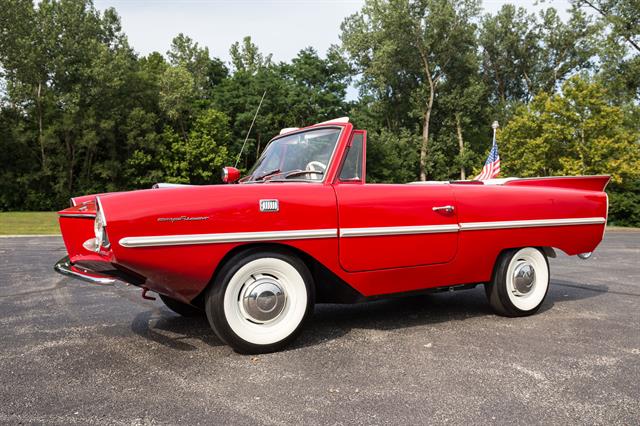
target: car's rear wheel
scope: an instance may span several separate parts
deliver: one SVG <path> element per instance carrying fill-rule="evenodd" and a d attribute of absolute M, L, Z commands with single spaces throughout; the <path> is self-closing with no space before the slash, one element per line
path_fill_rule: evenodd
<path fill-rule="evenodd" d="M 295 338 L 312 309 L 314 301 L 314 288 L 311 275 L 305 264 L 297 257 L 284 250 L 262 250 L 258 248 L 239 253 L 227 262 L 217 274 L 213 284 L 207 294 L 205 306 L 208 319 L 213 329 L 220 338 L 238 352 L 249 354 L 273 352 L 283 348 Z"/>
<path fill-rule="evenodd" d="M 176 300 L 167 296 L 163 295 L 159 295 L 164 304 L 171 310 L 176 313 L 182 316 L 187 317 L 196 317 L 204 315 L 204 311 L 193 306 Z"/>
<path fill-rule="evenodd" d="M 498 257 L 491 282 L 485 285 L 486 293 L 491 307 L 497 314 L 510 317 L 524 316 L 533 314 L 539 310 L 548 292 L 550 277 L 550 272 L 547 257 L 542 251 L 533 247 L 506 250 Z"/>

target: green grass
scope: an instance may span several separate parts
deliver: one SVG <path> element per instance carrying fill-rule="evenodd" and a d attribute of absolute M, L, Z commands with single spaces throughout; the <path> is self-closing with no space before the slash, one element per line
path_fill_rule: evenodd
<path fill-rule="evenodd" d="M 58 216 L 56 212 L 0 212 L 0 235 L 59 235 L 60 231 L 58 223 Z M 612 226 L 607 228 L 607 232 L 632 231 L 639 232 L 640 228 L 629 228 Z"/>
<path fill-rule="evenodd" d="M 59 235 L 60 231 L 58 223 L 58 216 L 56 212 L 0 212 L 0 235 Z"/>

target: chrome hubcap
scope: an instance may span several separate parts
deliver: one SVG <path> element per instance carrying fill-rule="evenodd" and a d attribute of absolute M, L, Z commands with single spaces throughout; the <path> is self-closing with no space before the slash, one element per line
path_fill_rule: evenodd
<path fill-rule="evenodd" d="M 262 323 L 271 321 L 278 317 L 285 307 L 286 299 L 286 294 L 275 277 L 264 275 L 252 276 L 252 280 L 243 287 L 239 301 L 244 312 L 250 321 Z"/>
<path fill-rule="evenodd" d="M 514 269 L 513 277 L 514 287 L 515 289 L 514 294 L 519 295 L 524 295 L 529 293 L 533 288 L 535 280 L 535 271 L 532 265 L 527 262 L 522 261 L 518 263 Z"/>

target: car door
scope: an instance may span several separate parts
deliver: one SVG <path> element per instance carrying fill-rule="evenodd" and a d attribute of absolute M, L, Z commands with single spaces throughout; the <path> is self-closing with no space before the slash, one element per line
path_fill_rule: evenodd
<path fill-rule="evenodd" d="M 338 205 L 339 227 L 339 257 L 341 266 L 348 271 L 353 272 L 446 263 L 452 260 L 457 252 L 458 238 L 458 227 L 452 190 L 449 184 L 373 184 L 351 185 L 338 183 L 335 187 Z"/>

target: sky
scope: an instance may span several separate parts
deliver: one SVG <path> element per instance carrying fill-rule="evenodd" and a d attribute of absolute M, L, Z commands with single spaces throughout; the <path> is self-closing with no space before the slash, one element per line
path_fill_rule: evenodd
<path fill-rule="evenodd" d="M 166 53 L 173 38 L 180 32 L 188 35 L 202 46 L 208 46 L 211 55 L 229 61 L 229 45 L 249 35 L 264 54 L 272 53 L 274 61 L 288 61 L 302 49 L 309 46 L 314 47 L 320 54 L 324 54 L 330 45 L 339 43 L 340 25 L 344 18 L 358 11 L 364 2 L 358 0 L 147 0 L 93 0 L 99 10 L 114 6 L 121 18 L 123 30 L 127 34 L 131 46 L 142 56 L 154 51 Z M 495 13 L 505 2 L 525 7 L 532 11 L 540 10 L 539 0 L 483 0 L 484 12 Z M 553 6 L 562 13 L 568 8 L 569 0 L 546 0 L 541 6 Z"/>

